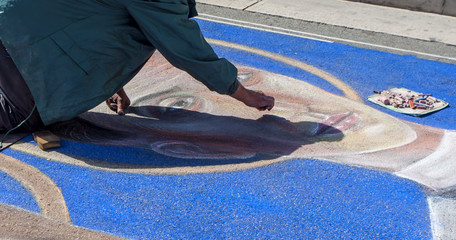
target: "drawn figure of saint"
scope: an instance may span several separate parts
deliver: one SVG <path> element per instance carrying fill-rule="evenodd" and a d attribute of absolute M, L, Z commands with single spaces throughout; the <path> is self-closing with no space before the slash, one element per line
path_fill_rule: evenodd
<path fill-rule="evenodd" d="M 198 162 L 224 160 L 218 167 L 216 163 L 210 165 L 211 171 L 228 171 L 256 167 L 273 163 L 278 159 L 313 159 L 324 160 L 391 172 L 405 178 L 411 179 L 429 188 L 440 191 L 451 189 L 456 185 L 456 155 L 453 147 L 456 143 L 456 132 L 417 124 L 398 119 L 368 106 L 363 103 L 330 93 L 303 81 L 265 71 L 239 66 L 239 80 L 245 86 L 275 97 L 276 101 L 275 107 L 269 112 L 256 111 L 229 97 L 210 92 L 201 84 L 186 73 L 171 66 L 158 52 L 148 62 L 143 69 L 124 89 L 131 98 L 131 105 L 124 116 L 118 116 L 103 104 L 80 116 L 78 120 L 59 124 L 53 127 L 53 131 L 64 137 L 87 143 L 118 146 L 130 146 L 149 149 L 168 157 Z M 229 165 L 231 160 L 241 164 Z"/>

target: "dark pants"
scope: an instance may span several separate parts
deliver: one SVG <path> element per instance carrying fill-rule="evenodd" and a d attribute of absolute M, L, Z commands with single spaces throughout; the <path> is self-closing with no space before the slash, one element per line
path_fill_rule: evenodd
<path fill-rule="evenodd" d="M 35 104 L 31 93 L 15 64 L 5 49 L 1 41 L 0 42 L 0 132 L 5 132 L 15 127 L 27 118 L 33 109 Z M 35 110 L 32 115 L 17 131 L 34 131 L 43 127 L 43 124 L 36 109 Z"/>

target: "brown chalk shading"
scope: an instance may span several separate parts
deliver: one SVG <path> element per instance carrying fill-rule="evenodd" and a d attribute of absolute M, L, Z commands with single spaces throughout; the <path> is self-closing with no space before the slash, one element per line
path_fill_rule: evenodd
<path fill-rule="evenodd" d="M 64 199 L 60 189 L 51 179 L 39 170 L 16 159 L 0 153 L 0 171 L 3 171 L 11 177 L 15 179 L 25 187 L 34 197 L 43 215 L 52 219 L 58 220 L 62 222 L 71 222 L 68 210 Z"/>
<path fill-rule="evenodd" d="M 14 207 L 8 205 L 0 204 L 0 238 L 3 239 L 80 239 L 89 239 L 93 240 L 100 239 L 106 240 L 117 239 L 124 239 L 122 238 L 104 233 L 98 232 L 53 219 L 31 212 L 26 211 L 22 209 Z"/>

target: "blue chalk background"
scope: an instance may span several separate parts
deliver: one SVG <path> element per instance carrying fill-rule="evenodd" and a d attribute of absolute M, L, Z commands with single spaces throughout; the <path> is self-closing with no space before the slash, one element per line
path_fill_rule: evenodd
<path fill-rule="evenodd" d="M 3 203 L 16 206 L 30 211 L 38 213 L 40 210 L 33 197 L 20 183 L 8 175 L 4 172 L 0 170 L 0 203 Z"/>
<path fill-rule="evenodd" d="M 422 191 L 417 184 L 386 173 L 314 160 L 299 159 L 250 170 L 226 173 L 158 176 L 107 172 L 52 162 L 7 149 L 5 153 L 20 159 L 26 163 L 37 168 L 54 180 L 61 189 L 69 210 L 71 218 L 76 225 L 125 237 L 136 239 L 217 239 L 222 238 L 241 239 L 431 239 L 431 233 L 427 203 Z"/>

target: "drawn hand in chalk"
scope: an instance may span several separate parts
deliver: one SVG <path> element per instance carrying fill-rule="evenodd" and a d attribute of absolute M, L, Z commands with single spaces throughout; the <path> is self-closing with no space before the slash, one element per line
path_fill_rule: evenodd
<path fill-rule="evenodd" d="M 123 88 L 118 91 L 118 92 L 108 99 L 107 98 L 106 103 L 110 109 L 114 111 L 119 115 L 124 115 L 125 113 L 125 109 L 127 109 L 130 105 L 130 100 Z"/>
<path fill-rule="evenodd" d="M 242 102 L 246 105 L 250 107 L 254 107 L 261 111 L 267 110 L 271 110 L 273 108 L 275 100 L 273 97 L 265 95 L 263 92 L 259 91 L 255 91 L 247 89 L 241 84 L 240 83 L 238 89 L 230 96 Z"/>

